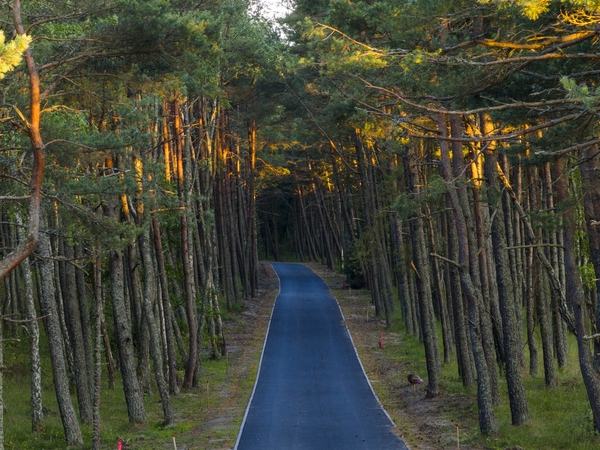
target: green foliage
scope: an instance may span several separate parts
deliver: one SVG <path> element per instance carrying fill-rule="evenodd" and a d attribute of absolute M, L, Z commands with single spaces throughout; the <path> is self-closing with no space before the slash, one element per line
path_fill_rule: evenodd
<path fill-rule="evenodd" d="M 435 174 L 424 187 L 422 191 L 416 195 L 405 193 L 400 194 L 392 207 L 396 211 L 397 211 L 401 220 L 406 220 L 414 216 L 419 211 L 420 211 L 423 205 L 432 203 L 435 204 L 442 200 L 443 196 L 447 191 L 447 185 L 440 175 Z"/>
<path fill-rule="evenodd" d="M 344 273 L 346 276 L 346 281 L 348 286 L 353 289 L 359 289 L 363 288 L 365 284 L 364 275 L 362 271 L 361 263 L 360 261 L 363 256 L 358 248 L 358 244 L 356 244 L 351 247 L 347 253 L 344 268 Z"/>
<path fill-rule="evenodd" d="M 590 109 L 597 105 L 600 98 L 600 93 L 596 87 L 596 89 L 590 88 L 585 84 L 578 85 L 576 81 L 568 77 L 562 77 L 560 81 L 567 94 L 567 98 L 581 102 L 583 104 Z"/>

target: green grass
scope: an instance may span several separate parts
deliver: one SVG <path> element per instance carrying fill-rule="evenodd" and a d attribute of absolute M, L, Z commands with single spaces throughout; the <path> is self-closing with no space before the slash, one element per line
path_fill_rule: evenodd
<path fill-rule="evenodd" d="M 147 426 L 129 424 L 122 385 L 117 373 L 115 390 L 109 390 L 104 379 L 101 394 L 101 440 L 104 448 L 116 448 L 116 443 L 120 439 L 136 448 L 145 450 L 163 448 L 172 442 L 172 434 L 176 436 L 178 445 L 192 444 L 210 448 L 210 441 L 215 439 L 235 442 L 239 424 L 234 422 L 234 426 L 216 427 L 206 434 L 192 431 L 203 423 L 208 410 L 218 410 L 222 398 L 219 391 L 239 381 L 231 376 L 232 370 L 226 359 L 215 360 L 205 357 L 202 361 L 202 369 L 199 388 L 171 398 L 176 414 L 175 424 L 167 427 L 162 425 L 162 411 L 155 385 L 151 396 L 145 395 Z M 15 344 L 11 342 L 5 348 L 7 359 L 7 374 L 4 379 L 4 401 L 6 410 L 4 416 L 5 438 L 5 448 L 9 450 L 54 450 L 67 448 L 53 385 L 49 357 L 43 353 L 43 403 L 45 410 L 45 430 L 39 434 L 32 434 L 31 429 L 28 348 L 26 341 Z M 92 426 L 80 425 L 86 448 L 91 448 Z M 240 392 L 251 391 L 254 381 L 242 380 Z M 77 398 L 72 389 L 73 404 L 77 411 Z M 47 347 L 46 343 L 42 342 L 42 353 Z"/>
<path fill-rule="evenodd" d="M 510 410 L 505 382 L 502 383 L 502 402 L 496 409 L 496 414 L 500 424 L 501 436 L 484 440 L 490 449 L 503 449 L 510 445 L 518 445 L 524 448 L 545 449 L 591 450 L 600 448 L 600 436 L 595 432 L 590 406 L 580 372 L 575 337 L 569 334 L 569 361 L 565 368 L 557 372 L 558 384 L 557 388 L 546 388 L 544 379 L 541 348 L 538 342 L 540 362 L 540 374 L 535 377 L 524 375 L 524 381 L 531 419 L 528 424 L 516 427 L 510 423 Z M 526 350 L 526 358 L 530 357 Z"/>

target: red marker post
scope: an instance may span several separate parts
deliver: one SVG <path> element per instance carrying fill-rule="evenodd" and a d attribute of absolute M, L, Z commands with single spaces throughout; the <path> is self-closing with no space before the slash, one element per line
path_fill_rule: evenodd
<path fill-rule="evenodd" d="M 382 331 L 381 330 L 380 335 L 379 347 L 383 349 L 384 347 L 384 332 Z"/>
<path fill-rule="evenodd" d="M 118 440 L 118 450 L 122 450 L 122 441 L 120 440 Z"/>

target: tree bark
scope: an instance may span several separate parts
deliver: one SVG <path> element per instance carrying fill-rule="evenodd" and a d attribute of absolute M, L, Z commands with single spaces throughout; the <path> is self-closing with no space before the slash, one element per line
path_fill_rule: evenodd
<path fill-rule="evenodd" d="M 32 432 L 39 433 L 44 430 L 44 417 L 42 399 L 42 383 L 41 362 L 39 344 L 40 333 L 37 317 L 34 300 L 34 295 L 33 280 L 29 258 L 26 258 L 21 264 L 25 293 L 26 319 L 31 320 L 28 324 L 29 329 L 30 347 L 31 375 L 30 381 L 31 391 Z M 17 222 L 20 227 L 22 223 L 20 215 L 17 215 Z M 3 345 L 0 338 L 0 346 Z M 0 367 L 4 367 L 1 363 Z"/>
<path fill-rule="evenodd" d="M 457 231 L 461 285 L 466 296 L 468 309 L 470 336 L 478 379 L 478 400 L 479 424 L 482 434 L 497 434 L 499 429 L 495 416 L 493 406 L 492 392 L 488 367 L 485 357 L 480 332 L 478 328 L 479 322 L 479 309 L 478 305 L 482 303 L 481 291 L 476 288 L 471 277 L 470 269 L 469 242 L 467 224 L 454 182 L 455 178 L 452 169 L 447 141 L 440 140 L 442 174 L 447 183 L 448 194 L 454 215 Z M 447 137 L 447 121 L 445 116 L 438 116 L 438 129 L 443 137 Z"/>
<path fill-rule="evenodd" d="M 113 306 L 113 312 L 115 324 L 115 335 L 124 390 L 128 411 L 128 415 L 130 423 L 146 423 L 146 415 L 142 390 L 136 373 L 133 340 L 125 302 L 124 293 L 123 272 L 124 272 L 122 252 L 115 248 L 110 255 L 110 262 L 111 294 Z"/>
<path fill-rule="evenodd" d="M 76 280 L 74 262 L 74 251 L 71 243 L 65 243 L 64 248 L 66 261 L 65 265 L 66 293 L 64 298 L 66 310 L 68 314 L 67 326 L 73 348 L 74 364 L 75 362 L 74 372 L 80 416 L 82 423 L 87 424 L 92 424 L 92 392 L 88 377 L 88 364 L 82 329 L 80 308 L 77 297 Z"/>
<path fill-rule="evenodd" d="M 40 300 L 41 314 L 46 317 L 44 323 L 49 345 L 52 369 L 57 400 L 66 440 L 68 446 L 78 447 L 83 445 L 83 439 L 69 390 L 69 383 L 64 356 L 64 350 L 61 329 L 55 301 L 54 264 L 51 259 L 51 250 L 49 238 L 46 234 L 41 234 L 38 250 L 41 258 L 40 266 L 41 288 L 42 294 Z"/>
<path fill-rule="evenodd" d="M 520 425 L 526 423 L 529 419 L 529 414 L 527 401 L 521 373 L 521 363 L 523 359 L 522 324 L 518 322 L 517 318 L 513 284 L 509 266 L 506 238 L 504 215 L 500 196 L 504 194 L 500 190 L 498 175 L 498 165 L 494 148 L 490 144 L 485 152 L 485 173 L 490 188 L 489 193 L 491 197 L 490 206 L 493 212 L 492 231 L 493 252 L 496 265 L 497 282 L 504 335 L 504 349 L 506 357 L 506 374 L 512 421 L 513 425 Z M 492 207 L 499 204 L 497 208 Z"/>
<path fill-rule="evenodd" d="M 568 204 L 570 199 L 567 173 L 564 160 L 560 159 L 555 162 L 554 170 L 556 171 L 555 184 L 558 205 L 562 210 L 562 215 L 564 222 L 564 250 L 567 296 L 570 300 L 573 311 L 580 367 L 589 402 L 591 407 L 596 430 L 600 431 L 600 381 L 597 373 L 593 367 L 592 356 L 588 344 L 584 338 L 586 331 L 584 319 L 585 315 L 585 301 L 583 293 L 583 287 L 576 261 L 575 214 L 573 206 Z"/>
<path fill-rule="evenodd" d="M 4 278 L 28 256 L 34 251 L 38 243 L 41 199 L 41 190 L 45 166 L 45 147 L 41 136 L 40 123 L 41 114 L 40 79 L 37 67 L 30 47 L 26 51 L 24 55 L 29 77 L 30 111 L 26 126 L 33 155 L 33 167 L 29 185 L 29 200 L 26 237 L 20 241 L 17 247 L 0 261 L 0 281 Z M 21 0 L 14 0 L 12 8 L 14 28 L 18 35 L 26 35 L 22 22 L 21 7 Z"/>
<path fill-rule="evenodd" d="M 156 303 L 156 283 L 155 278 L 154 265 L 151 254 L 149 224 L 142 230 L 141 241 L 141 251 L 144 267 L 144 285 L 143 308 L 144 316 L 148 326 L 150 342 L 150 350 L 152 358 L 154 362 L 154 370 L 155 378 L 161 401 L 165 426 L 171 424 L 174 419 L 174 414 L 170 401 L 168 387 L 163 374 L 163 364 L 162 351 L 160 343 L 160 332 L 153 311 L 153 304 Z"/>

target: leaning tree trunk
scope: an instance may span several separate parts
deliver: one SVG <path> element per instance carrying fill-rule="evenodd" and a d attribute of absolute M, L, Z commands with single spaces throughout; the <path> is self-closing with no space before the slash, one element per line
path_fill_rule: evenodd
<path fill-rule="evenodd" d="M 42 315 L 47 316 L 44 320 L 45 329 L 48 341 L 55 388 L 59 410 L 68 446 L 77 447 L 83 445 L 83 439 L 69 390 L 69 380 L 67 374 L 62 335 L 55 301 L 54 264 L 51 259 L 51 253 L 49 237 L 45 234 L 41 234 L 38 250 L 41 258 L 40 267 L 41 289 L 40 306 Z"/>
<path fill-rule="evenodd" d="M 125 397 L 127 405 L 129 421 L 132 423 L 146 423 L 146 416 L 142 390 L 136 373 L 135 364 L 135 360 L 131 327 L 127 314 L 124 294 L 123 271 L 123 258 L 120 250 L 116 249 L 110 253 L 110 262 L 111 294 L 113 305 L 113 311 L 115 326 L 115 336 L 117 343 L 117 347 Z"/>
<path fill-rule="evenodd" d="M 26 235 L 14 250 L 0 260 L 0 281 L 5 277 L 36 249 L 39 237 L 41 190 L 46 161 L 45 147 L 41 134 L 41 103 L 40 80 L 39 72 L 30 46 L 25 52 L 24 56 L 29 75 L 29 91 L 30 99 L 29 118 L 25 122 L 33 155 L 33 167 L 29 185 L 29 202 Z M 13 22 L 16 34 L 25 36 L 25 30 L 22 23 L 21 0 L 14 0 L 12 7 Z"/>

